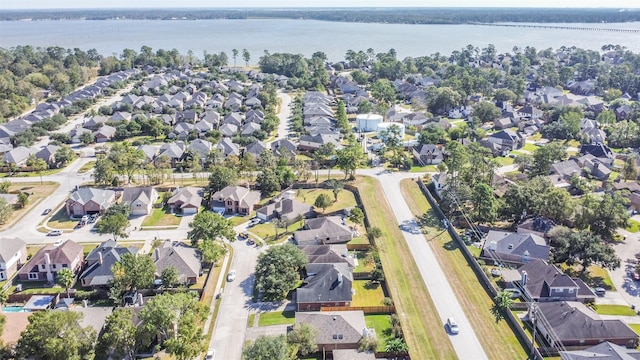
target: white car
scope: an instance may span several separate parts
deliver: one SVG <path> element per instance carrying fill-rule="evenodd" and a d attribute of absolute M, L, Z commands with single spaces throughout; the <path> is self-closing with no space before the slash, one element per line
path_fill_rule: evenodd
<path fill-rule="evenodd" d="M 59 236 L 63 234 L 63 231 L 61 230 L 52 230 L 47 233 L 47 236 Z"/>
<path fill-rule="evenodd" d="M 447 325 L 451 334 L 458 334 L 459 332 L 459 327 L 458 325 L 452 317 L 451 317 L 447 319 Z"/>
<path fill-rule="evenodd" d="M 236 277 L 236 271 L 232 269 L 233 270 L 230 270 L 227 276 L 227 281 L 230 282 L 234 281 Z"/>
<path fill-rule="evenodd" d="M 251 227 L 261 223 L 261 220 L 259 218 L 255 217 L 251 219 L 248 224 L 248 227 Z"/>
<path fill-rule="evenodd" d="M 215 350 L 213 349 L 209 349 L 206 354 L 204 359 L 207 360 L 214 360 L 215 358 Z"/>

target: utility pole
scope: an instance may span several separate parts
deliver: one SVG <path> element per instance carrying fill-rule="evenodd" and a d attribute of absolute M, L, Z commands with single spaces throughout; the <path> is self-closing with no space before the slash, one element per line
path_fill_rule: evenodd
<path fill-rule="evenodd" d="M 537 315 L 536 316 L 537 308 L 537 304 L 533 301 L 531 305 L 531 310 L 530 319 L 532 323 L 532 346 L 531 350 L 530 359 L 534 360 L 536 359 L 535 354 L 535 342 L 536 328 L 535 323 Z"/>

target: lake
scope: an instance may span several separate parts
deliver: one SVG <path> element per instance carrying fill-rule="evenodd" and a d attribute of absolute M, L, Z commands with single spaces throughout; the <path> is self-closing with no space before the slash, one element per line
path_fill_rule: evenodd
<path fill-rule="evenodd" d="M 481 48 L 491 43 L 500 52 L 512 51 L 513 47 L 534 46 L 537 50 L 564 46 L 600 50 L 602 45 L 611 44 L 622 45 L 635 52 L 640 52 L 640 34 L 596 31 L 467 25 L 419 25 L 330 22 L 309 20 L 269 19 L 225 20 L 114 20 L 102 21 L 78 20 L 56 21 L 0 21 L 0 47 L 8 48 L 20 45 L 29 45 L 45 47 L 55 45 L 67 48 L 96 49 L 103 55 L 120 54 L 125 47 L 139 51 L 144 44 L 156 49 L 177 49 L 183 54 L 189 50 L 202 59 L 204 51 L 211 53 L 225 51 L 232 62 L 231 49 L 239 49 L 238 64 L 242 63 L 241 57 L 242 49 L 247 49 L 251 55 L 251 63 L 255 64 L 264 51 L 298 53 L 309 56 L 316 51 L 324 51 L 331 61 L 342 60 L 347 50 L 365 50 L 372 47 L 376 52 L 387 52 L 391 47 L 395 49 L 399 57 L 429 55 L 437 52 L 448 55 L 454 50 L 459 50 L 469 44 Z M 562 26 L 600 28 L 640 29 L 640 22 L 619 24 L 544 24 Z"/>

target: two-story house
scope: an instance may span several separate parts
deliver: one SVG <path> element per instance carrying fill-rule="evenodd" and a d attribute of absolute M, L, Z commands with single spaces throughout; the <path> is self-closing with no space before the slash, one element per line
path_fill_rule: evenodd
<path fill-rule="evenodd" d="M 24 241 L 18 238 L 0 238 L 0 281 L 6 280 L 12 277 L 19 267 L 26 262 L 27 255 L 26 244 Z"/>
<path fill-rule="evenodd" d="M 216 192 L 211 196 L 212 201 L 211 210 L 217 212 L 222 212 L 230 214 L 249 214 L 253 211 L 254 207 L 260 200 L 260 192 L 251 190 L 245 187 L 239 186 L 228 186 Z"/>
<path fill-rule="evenodd" d="M 84 258 L 83 247 L 71 240 L 67 240 L 57 247 L 50 244 L 42 248 L 33 256 L 29 262 L 18 271 L 18 278 L 22 281 L 44 281 L 53 282 L 58 271 L 62 269 L 67 268 L 71 270 L 76 274 L 82 266 Z"/>

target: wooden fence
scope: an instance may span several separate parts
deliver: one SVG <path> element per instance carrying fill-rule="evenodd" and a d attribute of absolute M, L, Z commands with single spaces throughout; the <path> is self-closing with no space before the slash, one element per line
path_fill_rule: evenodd
<path fill-rule="evenodd" d="M 390 305 L 386 306 L 382 305 L 380 306 L 366 306 L 358 307 L 348 306 L 326 307 L 321 307 L 321 311 L 325 312 L 348 311 L 362 311 L 366 314 L 391 314 L 396 312 L 395 305 Z"/>

